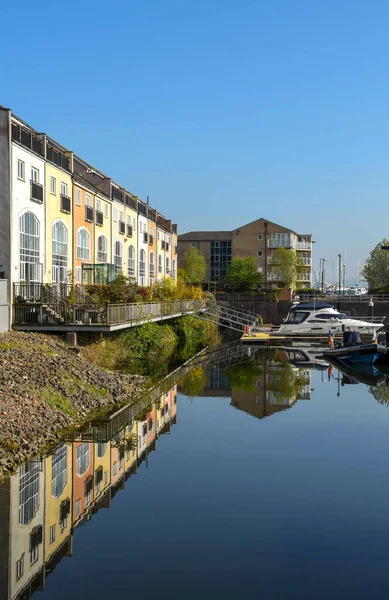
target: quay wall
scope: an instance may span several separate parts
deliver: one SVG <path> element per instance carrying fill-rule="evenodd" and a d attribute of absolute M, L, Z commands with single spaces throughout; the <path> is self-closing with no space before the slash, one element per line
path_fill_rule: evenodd
<path fill-rule="evenodd" d="M 228 302 L 232 306 L 254 312 L 256 314 L 261 315 L 265 324 L 279 325 L 286 316 L 293 302 L 287 301 L 269 302 L 263 301 L 263 295 L 248 296 L 241 294 L 216 294 L 217 300 Z M 358 318 L 370 316 L 379 317 L 386 317 L 389 325 L 389 302 L 385 301 L 375 300 L 373 308 L 369 306 L 370 296 L 364 301 L 360 300 L 356 301 L 342 300 L 333 302 L 329 302 L 337 309 L 348 314 L 353 317 Z"/>

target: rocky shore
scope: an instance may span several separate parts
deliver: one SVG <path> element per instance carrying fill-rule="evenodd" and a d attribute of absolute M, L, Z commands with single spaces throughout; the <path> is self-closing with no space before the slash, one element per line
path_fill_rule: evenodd
<path fill-rule="evenodd" d="M 56 337 L 39 334 L 16 332 L 0 333 L 0 478 L 15 468 L 19 464 L 43 448 L 53 444 L 65 430 L 115 406 L 134 401 L 144 392 L 147 386 L 147 379 L 137 375 L 126 375 L 101 369 L 70 350 Z"/>

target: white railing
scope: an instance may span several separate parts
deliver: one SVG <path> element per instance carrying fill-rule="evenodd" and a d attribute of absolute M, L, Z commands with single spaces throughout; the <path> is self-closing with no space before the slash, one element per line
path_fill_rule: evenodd
<path fill-rule="evenodd" d="M 296 277 L 296 281 L 300 281 L 307 282 L 311 281 L 311 277 L 310 273 L 298 273 Z"/>
<path fill-rule="evenodd" d="M 312 243 L 310 242 L 296 242 L 295 245 L 296 250 L 311 250 L 312 248 Z"/>
<path fill-rule="evenodd" d="M 311 266 L 311 259 L 309 258 L 301 258 L 301 263 L 305 266 Z"/>

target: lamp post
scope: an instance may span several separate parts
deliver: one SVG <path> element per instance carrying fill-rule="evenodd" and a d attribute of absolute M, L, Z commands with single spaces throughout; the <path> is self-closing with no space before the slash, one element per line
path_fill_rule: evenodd
<path fill-rule="evenodd" d="M 328 259 L 324 258 L 322 260 L 322 264 L 321 281 L 321 289 L 322 293 L 324 292 L 325 274 L 325 264 L 327 260 Z"/>
<path fill-rule="evenodd" d="M 341 258 L 342 260 L 342 255 L 340 252 L 338 255 L 338 277 L 339 281 L 338 294 L 340 300 L 341 290 L 341 285 L 342 269 L 342 265 Z"/>

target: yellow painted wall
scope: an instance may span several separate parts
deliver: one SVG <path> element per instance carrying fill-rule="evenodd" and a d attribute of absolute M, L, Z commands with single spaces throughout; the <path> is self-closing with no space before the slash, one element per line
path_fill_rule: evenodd
<path fill-rule="evenodd" d="M 52 225 L 57 220 L 61 220 L 67 228 L 68 234 L 68 261 L 67 268 L 70 272 L 73 267 L 72 263 L 73 259 L 72 253 L 73 249 L 72 222 L 72 213 L 68 214 L 60 211 L 60 206 L 61 182 L 67 183 L 67 194 L 71 200 L 71 209 L 73 209 L 72 195 L 73 191 L 72 179 L 70 174 L 50 163 L 46 162 L 46 233 L 46 265 L 48 280 L 50 284 L 52 281 Z M 56 177 L 56 194 L 50 193 L 50 182 L 51 176 Z"/>
<path fill-rule="evenodd" d="M 111 456 L 110 458 L 111 446 L 109 442 L 105 444 L 105 454 L 101 457 L 98 456 L 99 450 L 99 444 L 97 443 L 94 444 L 94 470 L 95 492 L 94 501 L 104 494 L 106 490 L 110 487 L 111 481 Z M 101 465 L 103 469 L 103 479 L 100 483 L 100 490 L 97 489 L 96 480 L 96 471 Z M 102 453 L 103 446 L 101 444 L 100 449 L 100 453 Z M 108 475 L 104 476 L 107 471 Z M 107 478 L 105 481 L 105 476 Z"/>
<path fill-rule="evenodd" d="M 137 423 L 135 420 L 130 428 L 130 426 L 126 426 L 125 436 L 127 440 L 131 435 L 133 440 L 132 448 L 129 452 L 125 451 L 125 472 L 133 465 L 137 458 L 137 450 L 138 446 L 137 437 Z"/>
<path fill-rule="evenodd" d="M 45 458 L 45 478 L 46 512 L 44 530 L 44 561 L 46 562 L 50 557 L 62 544 L 70 534 L 71 530 L 72 520 L 71 504 L 72 498 L 72 483 L 73 479 L 72 464 L 72 444 L 66 444 L 67 466 L 67 482 L 62 491 L 61 495 L 57 497 L 52 496 L 52 456 Z M 68 498 L 70 499 L 70 512 L 67 519 L 66 527 L 61 531 L 59 519 L 61 502 Z M 55 538 L 54 542 L 50 544 L 50 527 L 55 524 Z"/>

